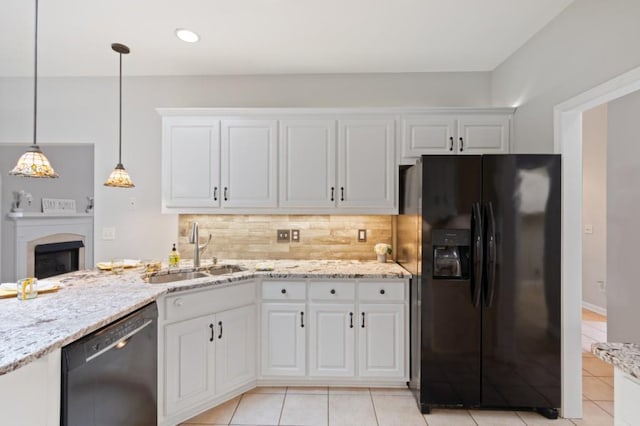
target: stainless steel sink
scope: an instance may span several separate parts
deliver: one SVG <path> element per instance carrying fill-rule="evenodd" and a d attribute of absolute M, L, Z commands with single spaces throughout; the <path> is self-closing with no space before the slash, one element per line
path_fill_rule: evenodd
<path fill-rule="evenodd" d="M 206 268 L 205 270 L 208 274 L 213 275 L 221 275 L 234 273 L 246 270 L 237 265 L 216 265 Z"/>
<path fill-rule="evenodd" d="M 191 272 L 185 272 L 167 273 L 152 275 L 147 278 L 149 283 L 165 283 L 177 281 L 187 280 L 206 277 L 210 275 L 206 273 L 197 271 Z"/>

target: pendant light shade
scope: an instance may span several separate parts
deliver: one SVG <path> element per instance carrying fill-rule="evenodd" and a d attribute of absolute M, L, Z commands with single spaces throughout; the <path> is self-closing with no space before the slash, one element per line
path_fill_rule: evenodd
<path fill-rule="evenodd" d="M 119 54 L 119 156 L 118 163 L 115 168 L 111 173 L 104 186 L 126 188 L 130 188 L 135 186 L 122 163 L 122 55 L 130 53 L 130 49 L 125 45 L 117 43 L 113 43 L 110 48 Z"/>
<path fill-rule="evenodd" d="M 34 107 L 33 130 L 33 142 L 29 149 L 18 160 L 17 165 L 8 173 L 11 175 L 36 178 L 57 178 L 59 176 L 52 167 L 49 161 L 37 144 L 37 75 L 38 43 L 38 0 L 35 0 L 35 33 L 34 66 Z"/>

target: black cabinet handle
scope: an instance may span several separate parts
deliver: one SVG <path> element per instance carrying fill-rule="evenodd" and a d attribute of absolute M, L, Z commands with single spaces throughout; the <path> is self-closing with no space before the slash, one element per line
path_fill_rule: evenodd
<path fill-rule="evenodd" d="M 344 187 L 339 188 L 341 189 L 341 201 L 344 201 Z"/>
<path fill-rule="evenodd" d="M 365 314 L 366 313 L 362 312 L 362 319 L 361 328 L 365 328 Z"/>
<path fill-rule="evenodd" d="M 300 313 L 301 317 L 301 328 L 304 328 L 304 312 L 302 312 Z"/>
<path fill-rule="evenodd" d="M 332 294 L 332 295 L 336 293 L 335 289 L 331 289 L 330 293 Z"/>
<path fill-rule="evenodd" d="M 385 294 L 385 290 L 383 289 L 381 289 L 380 292 L 381 295 L 384 295 Z"/>
<path fill-rule="evenodd" d="M 459 138 L 460 144 L 459 152 L 460 151 L 461 153 L 464 149 L 464 142 L 462 137 Z"/>
<path fill-rule="evenodd" d="M 331 200 L 332 202 L 335 201 L 334 195 L 335 189 L 335 187 L 331 187 Z"/>
<path fill-rule="evenodd" d="M 286 292 L 286 289 L 283 288 L 281 291 L 282 294 L 286 294 L 287 290 Z"/>
<path fill-rule="evenodd" d="M 228 201 L 228 187 L 224 187 L 224 201 Z"/>
<path fill-rule="evenodd" d="M 349 313 L 350 317 L 350 328 L 353 328 L 353 312 L 351 312 Z"/>
<path fill-rule="evenodd" d="M 453 137 L 450 137 L 449 140 L 450 144 L 449 149 L 449 151 L 453 151 Z"/>
<path fill-rule="evenodd" d="M 212 342 L 214 341 L 214 325 L 212 323 L 209 326 L 211 331 L 210 340 L 209 338 L 210 342 Z"/>
<path fill-rule="evenodd" d="M 218 324 L 220 328 L 220 330 L 219 334 L 218 339 L 221 339 L 223 335 L 223 324 L 221 320 Z"/>
<path fill-rule="evenodd" d="M 217 201 L 218 197 L 217 199 L 217 194 L 218 188 L 216 185 L 214 188 L 213 195 L 214 201 Z"/>

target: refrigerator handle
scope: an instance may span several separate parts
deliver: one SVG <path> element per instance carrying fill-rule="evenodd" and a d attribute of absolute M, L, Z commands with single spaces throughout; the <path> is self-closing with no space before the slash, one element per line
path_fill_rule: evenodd
<path fill-rule="evenodd" d="M 471 278 L 471 297 L 473 306 L 478 307 L 480 303 L 482 283 L 482 269 L 484 262 L 484 248 L 481 210 L 479 202 L 472 205 L 471 228 L 473 251 L 473 270 Z"/>
<path fill-rule="evenodd" d="M 495 284 L 497 260 L 497 247 L 495 227 L 495 218 L 492 203 L 490 202 L 486 204 L 486 211 L 485 216 L 487 220 L 487 252 L 488 256 L 487 263 L 487 290 L 485 294 L 485 306 L 489 309 L 492 305 L 495 292 Z"/>

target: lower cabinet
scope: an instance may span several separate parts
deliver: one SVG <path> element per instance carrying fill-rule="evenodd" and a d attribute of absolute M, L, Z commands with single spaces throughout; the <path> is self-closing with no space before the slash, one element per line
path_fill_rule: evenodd
<path fill-rule="evenodd" d="M 262 374 L 273 376 L 302 376 L 306 375 L 305 366 L 305 303 L 264 303 L 262 307 L 262 357 Z"/>
<path fill-rule="evenodd" d="M 309 376 L 338 376 L 353 377 L 355 373 L 355 304 L 310 304 L 309 309 L 310 318 L 309 325 Z"/>
<path fill-rule="evenodd" d="M 359 304 L 360 311 L 359 360 L 358 364 L 360 377 L 400 377 L 404 376 L 405 332 L 404 321 L 405 313 L 404 304 Z"/>
<path fill-rule="evenodd" d="M 255 378 L 256 372 L 256 305 L 250 305 L 216 314 L 215 319 L 216 328 L 215 345 L 215 391 L 219 394 L 229 391 Z"/>

